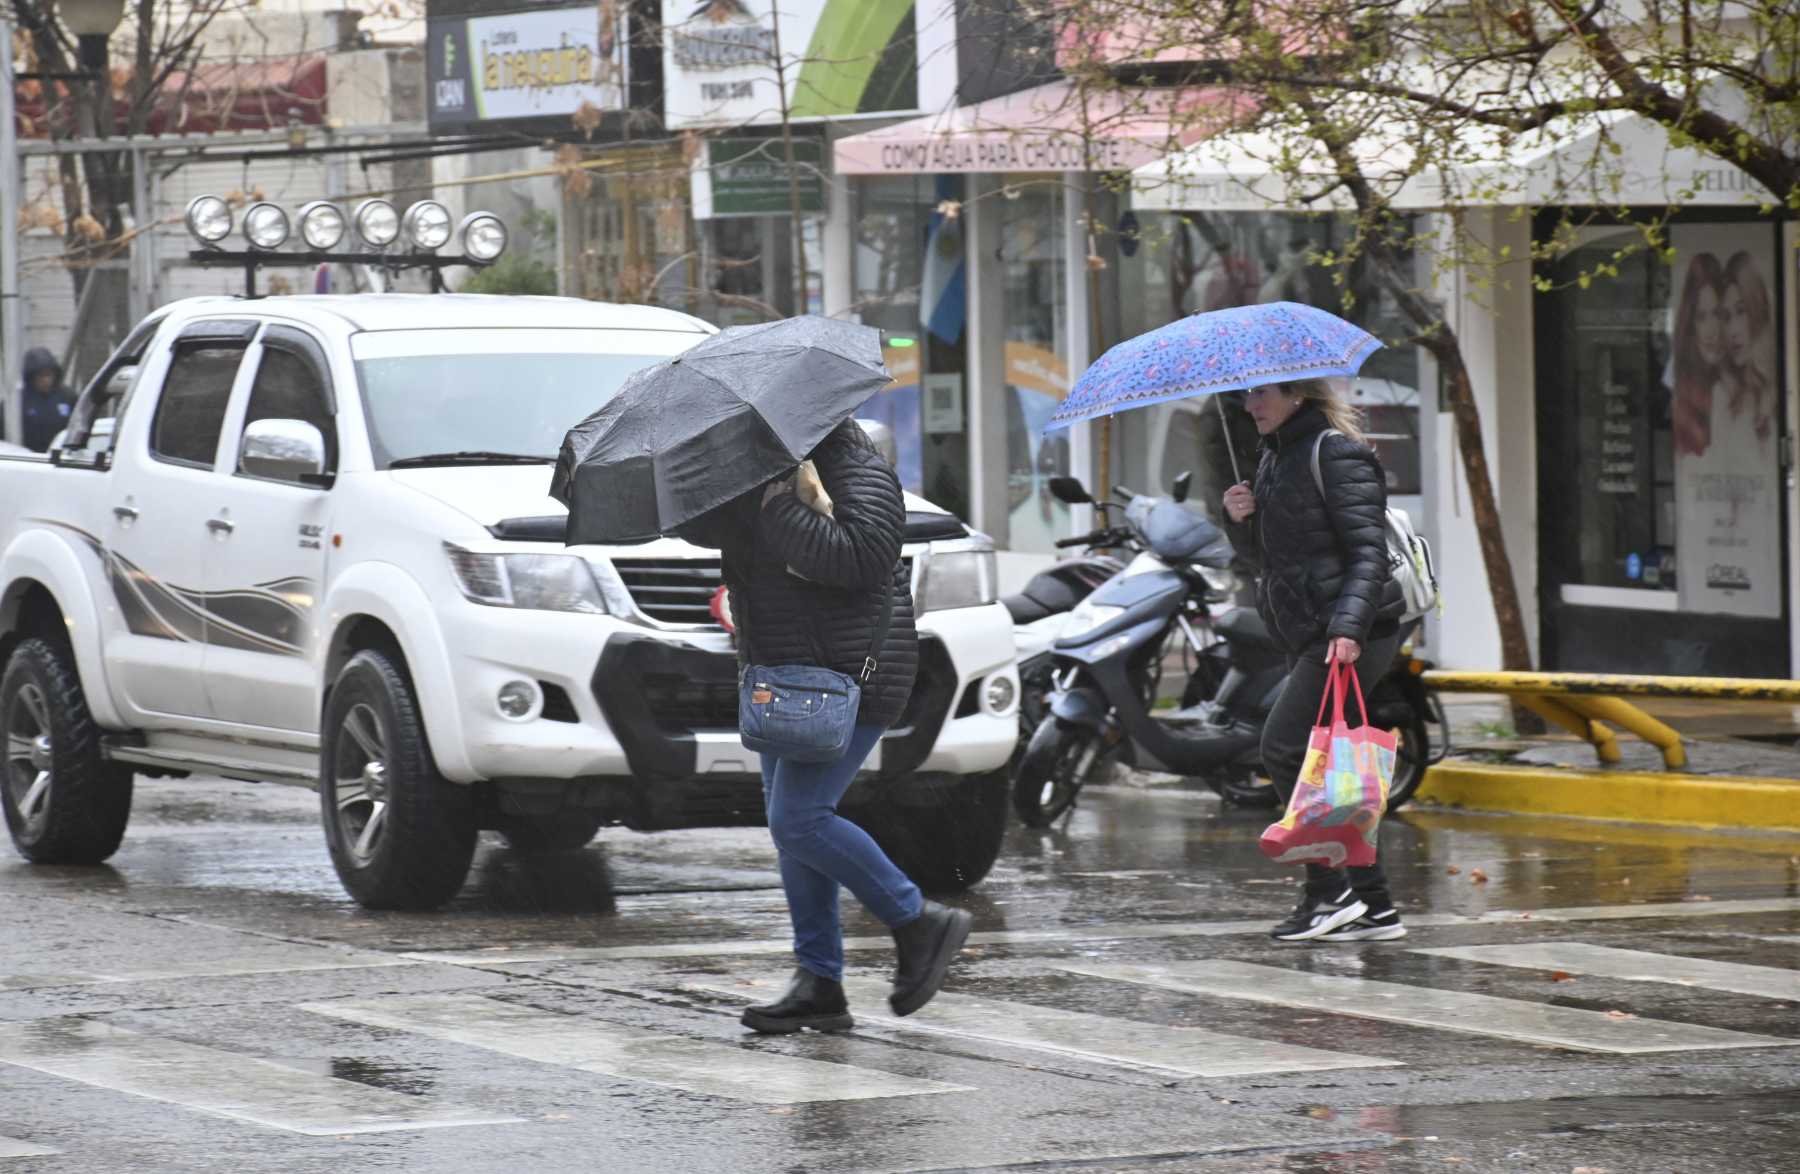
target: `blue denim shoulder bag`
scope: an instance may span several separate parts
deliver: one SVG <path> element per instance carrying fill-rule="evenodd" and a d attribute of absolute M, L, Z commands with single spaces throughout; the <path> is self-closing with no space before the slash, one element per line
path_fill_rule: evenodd
<path fill-rule="evenodd" d="M 739 716 L 742 745 L 754 752 L 801 763 L 825 763 L 839 761 L 847 752 L 856 725 L 862 690 L 873 678 L 891 625 L 894 593 L 891 578 L 885 585 L 880 621 L 860 673 L 854 677 L 823 667 L 802 665 L 760 666 L 753 663 L 740 676 Z"/>

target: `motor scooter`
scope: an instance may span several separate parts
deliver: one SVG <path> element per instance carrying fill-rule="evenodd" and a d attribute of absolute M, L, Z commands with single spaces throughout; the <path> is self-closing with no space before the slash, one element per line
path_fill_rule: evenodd
<path fill-rule="evenodd" d="M 1125 562 L 1106 551 L 1125 548 L 1133 539 L 1124 525 L 1104 525 L 1089 535 L 1057 542 L 1058 548 L 1083 547 L 1082 552 L 1059 561 L 1034 575 L 1019 592 L 1001 597 L 1001 601 L 1012 616 L 1021 683 L 1019 743 L 1013 759 L 1015 765 L 1030 736 L 1047 714 L 1047 699 L 1054 686 L 1051 655 L 1053 643 L 1063 634 L 1070 614 L 1082 600 L 1125 568 Z M 1069 504 L 1085 503 L 1089 497 L 1076 478 L 1056 477 L 1050 483 L 1050 492 Z M 1109 503 L 1096 503 L 1104 524 L 1114 507 Z"/>
<path fill-rule="evenodd" d="M 1073 806 L 1096 761 L 1113 758 L 1131 765 L 1202 779 L 1231 802 L 1273 807 L 1275 793 L 1259 775 L 1262 727 L 1286 680 L 1286 656 L 1253 610 L 1239 607 L 1212 621 L 1211 609 L 1230 597 L 1232 546 L 1214 523 L 1184 507 L 1178 498 L 1138 496 L 1118 488 L 1138 552 L 1124 570 L 1077 605 L 1051 651 L 1056 688 L 1014 771 L 1014 808 L 1028 826 L 1047 826 Z M 1429 710 L 1413 659 L 1406 657 L 1371 692 L 1368 709 L 1376 723 L 1401 731 L 1390 807 L 1396 806 L 1415 790 L 1431 749 L 1424 727 Z M 1177 641 L 1196 660 L 1183 710 L 1162 718 L 1155 711 L 1164 664 Z"/>

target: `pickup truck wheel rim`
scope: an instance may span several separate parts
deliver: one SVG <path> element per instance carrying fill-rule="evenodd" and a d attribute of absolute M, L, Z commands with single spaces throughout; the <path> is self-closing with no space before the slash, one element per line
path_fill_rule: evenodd
<path fill-rule="evenodd" d="M 54 746 L 50 732 L 49 709 L 42 692 L 35 684 L 25 684 L 16 695 L 8 719 L 7 785 L 10 799 L 27 829 L 34 830 L 46 817 L 54 779 L 53 765 Z"/>
<path fill-rule="evenodd" d="M 381 721 L 370 705 L 358 704 L 343 717 L 336 755 L 334 795 L 339 834 L 348 852 L 359 865 L 368 865 L 379 849 L 385 827 L 389 798 L 388 755 Z"/>

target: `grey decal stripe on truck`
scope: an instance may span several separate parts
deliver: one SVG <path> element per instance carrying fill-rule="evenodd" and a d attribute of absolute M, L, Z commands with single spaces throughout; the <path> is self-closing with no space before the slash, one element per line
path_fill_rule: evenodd
<path fill-rule="evenodd" d="M 110 587 L 132 634 L 180 642 L 207 643 L 220 648 L 301 657 L 318 586 L 311 579 L 292 577 L 254 586 L 209 593 L 165 584 L 104 545 L 97 537 L 69 524 L 43 518 L 29 518 L 31 522 L 61 529 L 79 537 L 102 560 Z"/>

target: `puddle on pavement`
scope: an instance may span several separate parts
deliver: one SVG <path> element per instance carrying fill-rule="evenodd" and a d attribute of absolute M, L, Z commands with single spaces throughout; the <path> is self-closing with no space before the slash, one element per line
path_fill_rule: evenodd
<path fill-rule="evenodd" d="M 462 893 L 452 908 L 469 911 L 516 913 L 613 913 L 616 907 L 612 876 L 606 853 L 594 845 L 579 851 L 533 855 L 497 848 L 481 854 Z"/>
<path fill-rule="evenodd" d="M 414 1065 L 386 1065 L 358 1057 L 328 1057 L 324 1058 L 286 1058 L 279 1061 L 283 1066 L 309 1073 L 346 1080 L 393 1092 L 420 1096 L 428 1094 L 436 1084 L 436 1067 Z"/>
<path fill-rule="evenodd" d="M 1437 1105 L 1377 1106 L 1341 1111 L 1325 1106 L 1312 1106 L 1296 1111 L 1299 1115 L 1391 1134 L 1399 1138 L 1437 1138 L 1448 1142 L 1499 1139 L 1523 1135 L 1571 1134 L 1691 1124 L 1746 1121 L 1775 1117 L 1800 1117 L 1800 1100 L 1790 1091 L 1756 1094 L 1552 1098 L 1543 1100 Z"/>

